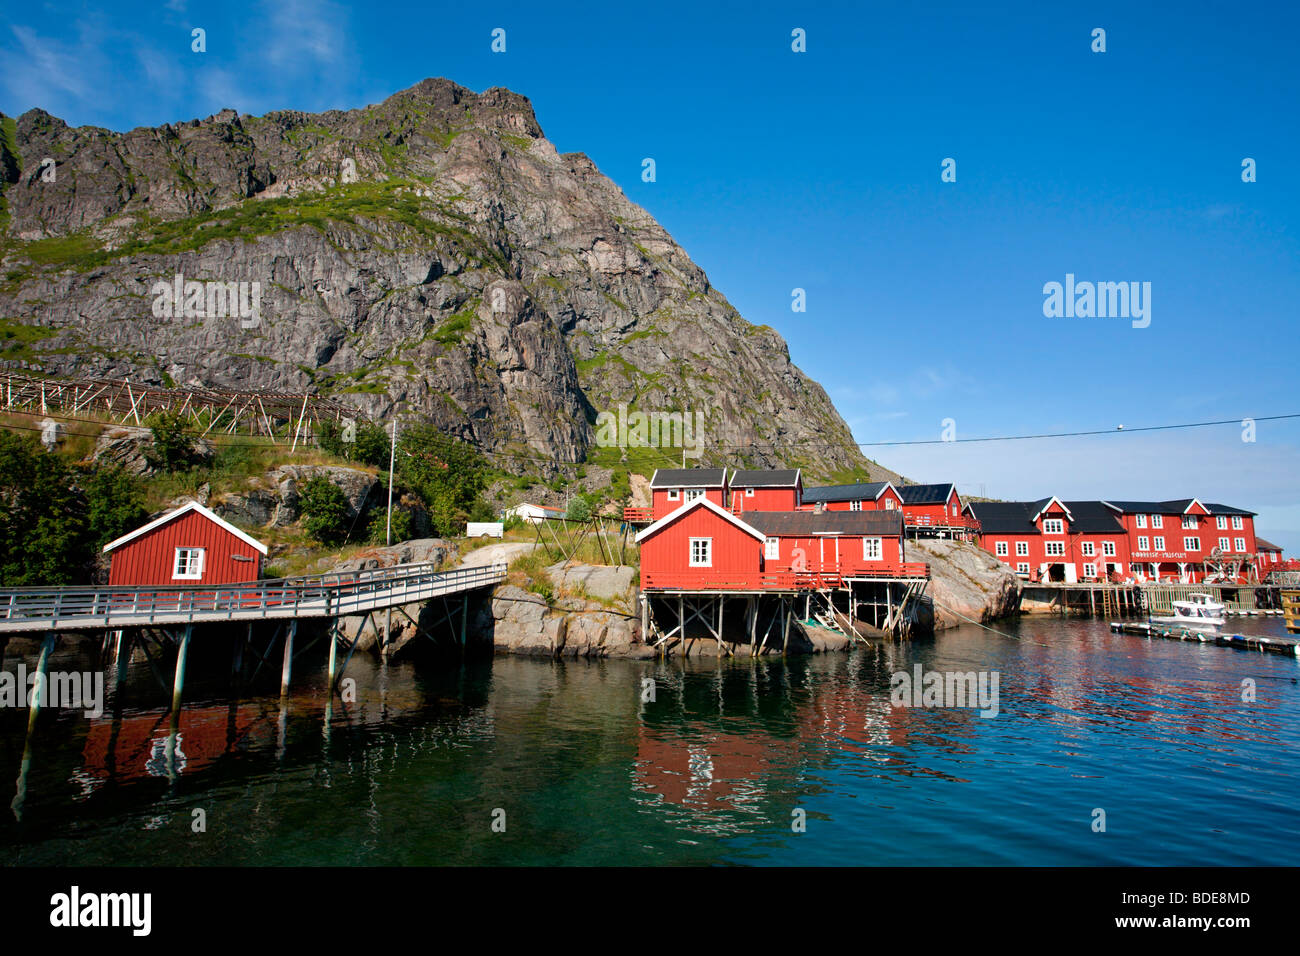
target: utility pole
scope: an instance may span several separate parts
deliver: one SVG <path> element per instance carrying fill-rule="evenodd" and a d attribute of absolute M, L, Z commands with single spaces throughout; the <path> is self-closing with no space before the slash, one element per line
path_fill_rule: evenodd
<path fill-rule="evenodd" d="M 386 546 L 391 546 L 391 523 L 393 488 L 393 480 L 395 460 L 395 450 L 398 427 L 397 410 L 395 406 L 391 432 L 390 459 L 388 490 L 386 528 Z"/>

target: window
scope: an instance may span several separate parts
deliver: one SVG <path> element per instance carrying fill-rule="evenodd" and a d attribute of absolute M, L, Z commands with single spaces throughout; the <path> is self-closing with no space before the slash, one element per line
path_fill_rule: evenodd
<path fill-rule="evenodd" d="M 1044 519 L 1043 524 L 1043 533 L 1055 535 L 1064 534 L 1063 519 Z"/>
<path fill-rule="evenodd" d="M 689 567 L 711 567 L 711 538 L 690 538 L 690 554 Z"/>
<path fill-rule="evenodd" d="M 778 559 L 780 555 L 779 538 L 773 537 L 768 537 L 765 541 L 765 559 L 773 560 Z"/>
<path fill-rule="evenodd" d="M 755 493 L 755 488 L 745 488 L 744 493 L 745 497 L 753 497 Z"/>
<path fill-rule="evenodd" d="M 995 543 L 995 555 L 1002 557 L 1008 556 L 1009 552 L 1007 541 L 999 541 Z"/>
<path fill-rule="evenodd" d="M 1151 528 L 1162 528 L 1162 516 L 1157 514 L 1150 516 L 1151 524 Z"/>
<path fill-rule="evenodd" d="M 850 511 L 861 511 L 863 502 L 859 500 L 855 500 L 850 502 Z"/>
<path fill-rule="evenodd" d="M 1197 537 L 1185 537 L 1183 543 L 1185 551 L 1191 552 L 1192 551 L 1200 551 L 1200 539 Z"/>
<path fill-rule="evenodd" d="M 688 502 L 692 501 L 704 495 L 704 490 L 700 488 L 689 488 L 685 490 L 685 501 Z"/>
<path fill-rule="evenodd" d="M 1243 537 L 1236 537 L 1234 540 L 1234 551 L 1243 553 L 1246 551 L 1245 540 Z"/>
<path fill-rule="evenodd" d="M 1242 530 L 1244 526 L 1243 517 L 1239 515 L 1234 515 L 1232 518 L 1232 526 L 1233 530 Z"/>
<path fill-rule="evenodd" d="M 1228 520 L 1226 516 L 1216 516 L 1216 526 L 1218 530 L 1226 530 L 1228 526 Z"/>
<path fill-rule="evenodd" d="M 1087 557 L 1091 557 L 1095 555 L 1095 547 L 1094 542 L 1086 541 L 1082 543 L 1082 554 Z"/>
<path fill-rule="evenodd" d="M 1045 554 L 1048 556 L 1064 556 L 1064 542 L 1056 541 L 1049 541 L 1045 543 Z"/>
<path fill-rule="evenodd" d="M 672 501 L 678 501 L 680 498 L 680 489 L 671 489 L 667 491 L 667 500 Z"/>
<path fill-rule="evenodd" d="M 882 559 L 882 539 L 879 537 L 863 537 L 863 559 L 869 561 L 878 561 Z"/>
<path fill-rule="evenodd" d="M 951 513 L 953 517 L 958 517 L 958 508 L 956 504 L 951 505 Z"/>
<path fill-rule="evenodd" d="M 1165 538 L 1162 536 L 1154 536 L 1154 550 L 1159 552 L 1165 550 Z"/>
<path fill-rule="evenodd" d="M 1182 519 L 1182 528 L 1185 530 L 1195 530 L 1198 526 L 1198 517 L 1191 515 L 1184 515 Z"/>
<path fill-rule="evenodd" d="M 1017 574 L 1024 575 L 1029 575 L 1029 564 L 1026 562 L 1021 562 L 1016 565 Z"/>
<path fill-rule="evenodd" d="M 895 510 L 895 504 L 893 498 L 885 498 L 885 505 L 884 503 L 885 510 Z"/>
<path fill-rule="evenodd" d="M 1147 522 L 1146 515 L 1142 514 L 1138 514 L 1136 517 L 1136 527 L 1141 528 L 1147 528 Z"/>
<path fill-rule="evenodd" d="M 1085 578 L 1092 578 L 1096 577 L 1096 565 L 1092 563 L 1084 563 L 1083 570 Z"/>
<path fill-rule="evenodd" d="M 1115 542 L 1111 541 L 1102 541 L 1103 555 L 1109 557 L 1114 557 L 1116 554 Z"/>
<path fill-rule="evenodd" d="M 1016 556 L 1028 556 L 1028 543 L 1023 541 L 1018 541 L 1016 544 Z"/>
<path fill-rule="evenodd" d="M 1225 552 L 1229 550 L 1229 537 L 1220 537 L 1218 540 L 1218 546 L 1220 550 Z"/>
<path fill-rule="evenodd" d="M 181 579 L 198 580 L 202 576 L 204 561 L 204 548 L 195 548 L 180 547 L 175 549 L 175 559 L 173 575 L 173 579 Z"/>
<path fill-rule="evenodd" d="M 1137 540 L 1138 544 L 1138 550 L 1144 552 L 1149 551 L 1149 538 L 1146 536 L 1138 536 Z"/>

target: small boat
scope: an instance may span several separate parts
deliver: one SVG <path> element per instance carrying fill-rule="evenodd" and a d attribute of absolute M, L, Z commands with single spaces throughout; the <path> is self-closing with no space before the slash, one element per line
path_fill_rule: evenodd
<path fill-rule="evenodd" d="M 1193 593 L 1188 601 L 1172 601 L 1172 614 L 1149 617 L 1151 623 L 1172 626 L 1180 626 L 1192 629 L 1214 631 L 1225 624 L 1224 610 L 1226 605 L 1213 601 L 1210 595 L 1202 593 Z"/>

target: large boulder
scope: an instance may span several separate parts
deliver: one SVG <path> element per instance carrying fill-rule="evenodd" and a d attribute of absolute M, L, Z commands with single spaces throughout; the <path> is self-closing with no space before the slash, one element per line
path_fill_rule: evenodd
<path fill-rule="evenodd" d="M 123 425 L 106 427 L 98 436 L 91 458 L 99 465 L 115 465 L 134 475 L 145 476 L 154 474 L 157 469 L 150 463 L 147 453 L 153 443 L 152 430 L 146 427 L 128 426 Z M 194 462 L 201 465 L 211 462 L 215 453 L 212 445 L 204 439 L 196 439 L 193 446 Z"/>
<path fill-rule="evenodd" d="M 341 466 L 287 465 L 274 469 L 268 476 L 269 480 L 276 485 L 281 504 L 272 518 L 277 526 L 291 523 L 299 518 L 298 486 L 314 477 L 323 477 L 340 488 L 348 500 L 350 515 L 354 517 L 378 502 L 381 485 L 377 477 L 366 470 Z"/>
<path fill-rule="evenodd" d="M 1021 582 L 1008 567 L 986 551 L 971 543 L 949 540 L 923 539 L 907 544 L 909 558 L 923 560 L 930 564 L 931 578 L 928 593 L 933 602 L 933 625 L 936 631 L 971 622 L 984 623 L 1015 614 L 1020 606 Z"/>
<path fill-rule="evenodd" d="M 628 615 L 612 611 L 598 604 L 582 601 L 566 601 L 563 607 L 551 608 L 541 596 L 513 585 L 502 585 L 492 597 L 490 629 L 494 647 L 497 652 L 530 656 L 594 658 L 599 657 L 647 658 L 655 656 L 655 651 L 641 642 L 639 621 Z"/>

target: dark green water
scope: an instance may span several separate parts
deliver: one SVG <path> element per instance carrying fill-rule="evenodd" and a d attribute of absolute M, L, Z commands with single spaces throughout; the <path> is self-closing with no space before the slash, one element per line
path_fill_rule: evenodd
<path fill-rule="evenodd" d="M 358 703 L 324 713 L 318 664 L 301 665 L 287 710 L 274 694 L 228 702 L 217 662 L 197 660 L 169 775 L 164 696 L 146 670 L 133 666 L 125 698 L 143 706 L 93 720 L 69 711 L 46 712 L 37 729 L 21 782 L 27 712 L 0 709 L 0 864 L 998 864 L 1294 865 L 1300 861 L 1299 660 L 1205 645 L 1116 636 L 1094 622 L 1033 621 L 1007 627 L 1019 641 L 967 627 L 928 640 L 835 656 L 714 662 L 556 662 L 506 658 L 478 662 L 388 666 L 354 658 L 347 672 L 358 680 Z M 890 704 L 889 675 L 918 663 L 928 670 L 999 671 L 1001 713 L 988 720 L 967 709 L 895 709 Z M 85 670 L 88 650 L 63 648 L 51 666 Z M 5 657 L 7 670 L 34 653 L 15 641 Z M 1281 633 L 1277 622 L 1245 622 L 1230 629 Z M 1254 704 L 1240 700 L 1246 677 L 1258 687 Z M 654 679 L 655 701 L 642 702 L 642 678 Z M 1106 811 L 1106 833 L 1092 832 L 1096 808 Z M 194 810 L 205 812 L 207 832 L 193 833 Z M 21 819 L 8 807 L 22 784 Z M 492 830 L 496 810 L 504 810 L 505 833 Z M 807 816 L 805 833 L 791 830 L 798 811 Z"/>

